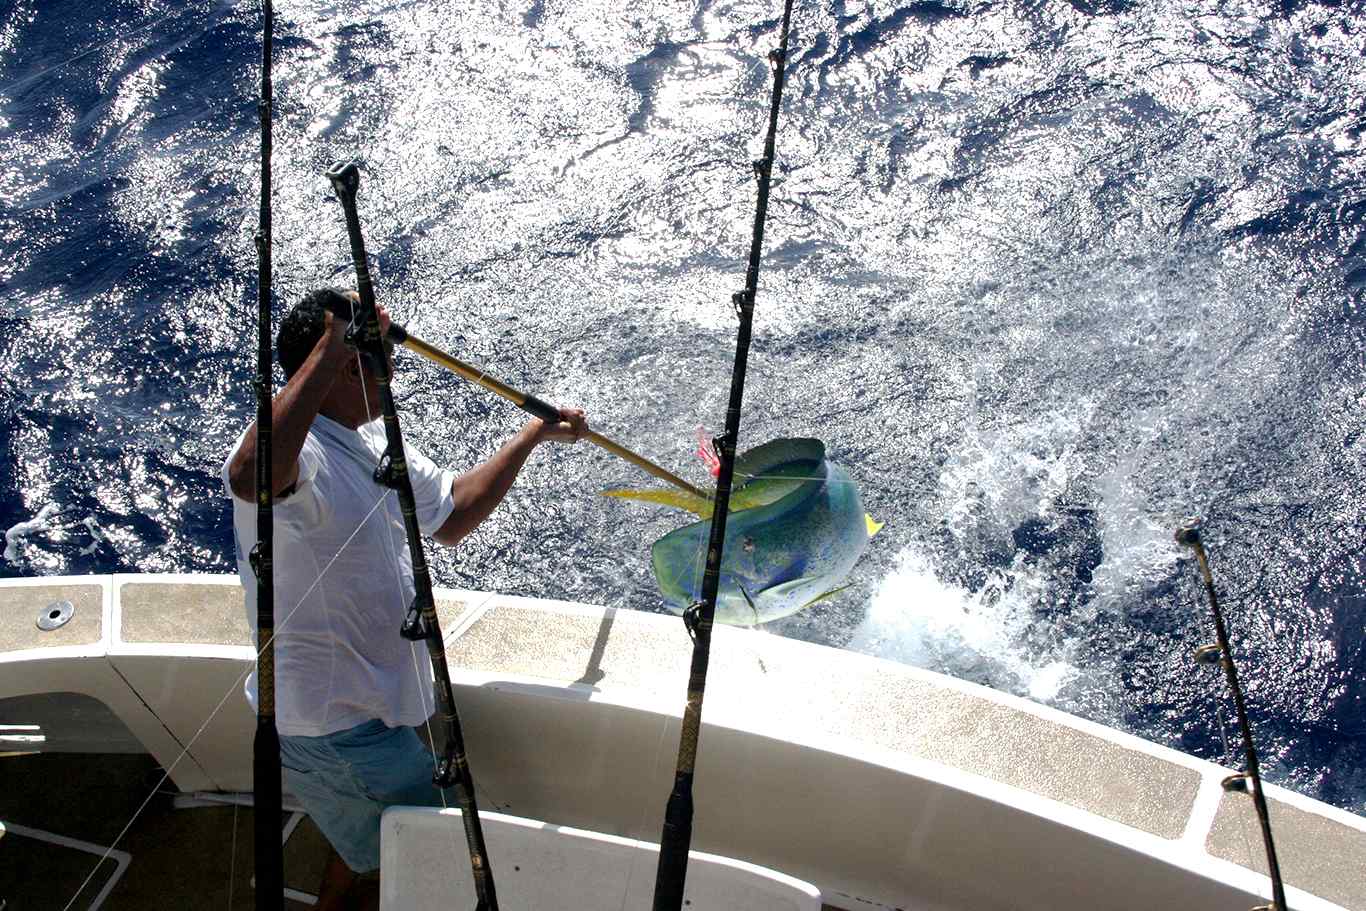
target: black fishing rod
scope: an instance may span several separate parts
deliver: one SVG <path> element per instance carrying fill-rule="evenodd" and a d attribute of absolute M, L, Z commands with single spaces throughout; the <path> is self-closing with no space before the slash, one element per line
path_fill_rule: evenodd
<path fill-rule="evenodd" d="M 678 911 L 682 908 L 693 819 L 693 781 L 720 573 L 751 334 L 777 130 L 784 81 L 792 0 L 785 0 L 779 47 L 768 55 L 774 75 L 767 134 L 762 158 L 752 163 L 758 187 L 756 207 L 745 288 L 731 298 L 740 318 L 725 429 L 714 445 L 721 461 L 716 487 L 701 601 L 686 610 L 683 617 L 694 642 L 674 785 L 665 810 L 652 911 Z"/>
<path fill-rule="evenodd" d="M 454 785 L 461 810 L 478 902 L 476 911 L 497 911 L 498 905 L 477 807 L 471 771 L 468 763 L 459 719 L 456 709 L 429 572 L 425 559 L 410 476 L 407 469 L 400 425 L 391 388 L 391 371 L 378 320 L 378 314 L 355 201 L 361 174 L 353 162 L 330 169 L 326 174 L 343 207 L 356 275 L 359 302 L 346 338 L 365 358 L 375 377 L 380 394 L 387 448 L 374 475 L 376 482 L 397 491 L 411 558 L 415 595 L 400 632 L 406 639 L 426 642 L 435 680 L 437 707 L 443 721 L 446 740 L 442 758 L 437 763 L 433 783 L 442 790 Z"/>
<path fill-rule="evenodd" d="M 1176 541 L 1193 549 L 1210 605 L 1216 633 L 1216 644 L 1202 646 L 1194 655 L 1198 663 L 1222 663 L 1233 699 L 1245 753 L 1246 772 L 1226 777 L 1222 783 L 1226 791 L 1250 791 L 1261 830 L 1273 893 L 1273 906 L 1263 906 L 1253 911 L 1287 911 L 1286 896 L 1272 835 L 1268 806 L 1263 791 L 1257 752 L 1254 743 L 1243 692 L 1239 680 L 1223 616 L 1218 601 L 1206 552 L 1199 534 L 1200 519 L 1189 519 L 1176 531 Z"/>
<path fill-rule="evenodd" d="M 283 909 L 283 848 L 280 827 L 282 808 L 282 778 L 279 741 L 275 711 L 273 552 L 271 286 L 272 282 L 271 219 L 272 98 L 271 63 L 273 43 L 273 0 L 263 0 L 263 44 L 261 89 L 258 106 L 261 128 L 261 177 L 259 223 L 254 239 L 258 255 L 258 317 L 256 453 L 257 543 L 249 555 L 256 581 L 257 631 L 257 723 L 253 746 L 255 900 L 258 911 Z"/>

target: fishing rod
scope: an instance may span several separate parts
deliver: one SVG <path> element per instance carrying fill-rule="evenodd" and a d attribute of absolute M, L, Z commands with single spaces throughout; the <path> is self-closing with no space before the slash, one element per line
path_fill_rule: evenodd
<path fill-rule="evenodd" d="M 255 907 L 260 911 L 281 911 L 284 897 L 283 846 L 279 831 L 282 806 L 282 776 L 279 739 L 275 714 L 273 543 L 271 286 L 272 282 L 271 219 L 272 96 L 271 63 L 273 44 L 273 0 L 263 0 L 263 42 L 261 87 L 258 107 L 261 127 L 261 178 L 259 224 L 254 239 L 258 255 L 258 344 L 255 389 L 257 398 L 256 447 L 257 541 L 249 556 L 256 581 L 257 635 L 257 724 L 253 744 L 253 788 L 256 886 Z"/>
<path fill-rule="evenodd" d="M 524 411 L 550 424 L 559 423 L 562 419 L 558 409 L 536 396 L 526 394 L 490 376 L 482 369 L 467 363 L 412 335 L 401 325 L 392 322 L 385 338 L 396 345 L 399 345 L 508 400 Z M 655 476 L 699 498 L 709 499 L 706 493 L 660 466 L 605 436 L 590 430 L 583 438 Z"/>
<path fill-rule="evenodd" d="M 1273 893 L 1273 905 L 1261 907 L 1252 911 L 1287 911 L 1286 897 L 1271 830 L 1268 805 L 1263 791 L 1256 748 L 1254 744 L 1244 696 L 1239 680 L 1223 616 L 1220 609 L 1206 552 L 1199 534 L 1200 519 L 1192 518 L 1183 523 L 1175 533 L 1177 542 L 1191 548 L 1195 554 L 1213 617 L 1217 643 L 1202 646 L 1195 652 L 1195 660 L 1200 664 L 1222 663 L 1231 692 L 1243 743 L 1247 772 L 1228 776 L 1221 782 L 1226 791 L 1251 792 L 1263 839 Z"/>
<path fill-rule="evenodd" d="M 693 817 L 693 783 L 712 633 L 720 578 L 720 570 L 733 474 L 759 270 L 786 63 L 792 0 L 785 0 L 779 47 L 768 56 L 773 70 L 773 85 L 763 157 L 752 164 L 758 186 L 756 207 L 745 288 L 731 298 L 740 319 L 724 434 L 714 441 L 720 460 L 701 600 L 686 610 L 683 617 L 694 642 L 674 785 L 666 806 L 653 902 L 653 911 L 678 911 L 682 908 Z"/>
<path fill-rule="evenodd" d="M 416 503 L 407 466 L 400 425 L 391 388 L 391 372 L 379 326 L 377 309 L 355 202 L 361 175 L 355 163 L 347 163 L 325 172 L 343 208 L 357 280 L 359 302 L 353 314 L 353 323 L 346 333 L 346 341 L 358 349 L 371 368 L 379 390 L 387 447 L 374 474 L 376 482 L 397 491 L 411 559 L 415 595 L 400 631 L 404 639 L 426 642 L 434 676 L 434 687 L 446 737 L 443 755 L 436 766 L 433 782 L 441 790 L 454 785 L 461 809 L 477 898 L 476 911 L 497 911 L 498 905 L 458 714 L 456 708 L 432 586 L 416 514 Z"/>

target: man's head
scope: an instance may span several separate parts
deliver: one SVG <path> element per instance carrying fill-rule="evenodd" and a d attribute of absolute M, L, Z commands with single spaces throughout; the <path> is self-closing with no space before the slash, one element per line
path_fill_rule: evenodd
<path fill-rule="evenodd" d="M 281 324 L 276 341 L 277 355 L 287 380 L 302 366 L 322 336 L 326 327 L 326 311 L 332 311 L 338 319 L 351 320 L 353 299 L 346 290 L 334 287 L 320 287 L 311 291 L 287 313 Z"/>

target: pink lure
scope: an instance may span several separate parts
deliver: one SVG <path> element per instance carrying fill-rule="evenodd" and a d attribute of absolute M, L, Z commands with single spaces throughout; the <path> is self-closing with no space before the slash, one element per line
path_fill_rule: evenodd
<path fill-rule="evenodd" d="M 698 447 L 696 454 L 707 467 L 711 476 L 715 478 L 719 476 L 721 466 L 721 462 L 713 443 L 703 427 L 699 426 L 697 430 Z"/>

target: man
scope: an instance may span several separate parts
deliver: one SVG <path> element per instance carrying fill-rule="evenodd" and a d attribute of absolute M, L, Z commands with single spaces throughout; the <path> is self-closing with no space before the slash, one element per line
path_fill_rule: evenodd
<path fill-rule="evenodd" d="M 320 887 L 318 909 L 378 907 L 379 848 L 379 817 L 386 805 L 441 805 L 441 795 L 432 784 L 433 757 L 414 731 L 434 710 L 426 646 L 400 638 L 399 628 L 415 590 L 397 494 L 376 484 L 371 475 L 385 447 L 377 383 L 369 367 L 343 339 L 356 294 L 323 287 L 310 293 L 282 320 L 276 350 L 288 382 L 272 402 L 277 716 L 286 788 L 301 802 L 334 848 Z M 440 469 L 410 443 L 404 446 L 421 530 L 442 545 L 453 546 L 486 519 L 505 496 L 534 447 L 547 440 L 574 442 L 588 431 L 583 411 L 559 409 L 563 420 L 554 426 L 532 419 L 488 460 L 462 475 Z M 254 627 L 256 583 L 246 556 L 256 540 L 256 431 L 254 423 L 243 432 L 221 473 L 233 500 L 238 567 L 247 595 L 247 614 Z M 255 675 L 247 681 L 247 696 L 255 708 Z M 387 331 L 390 319 L 380 310 L 381 331 Z"/>

